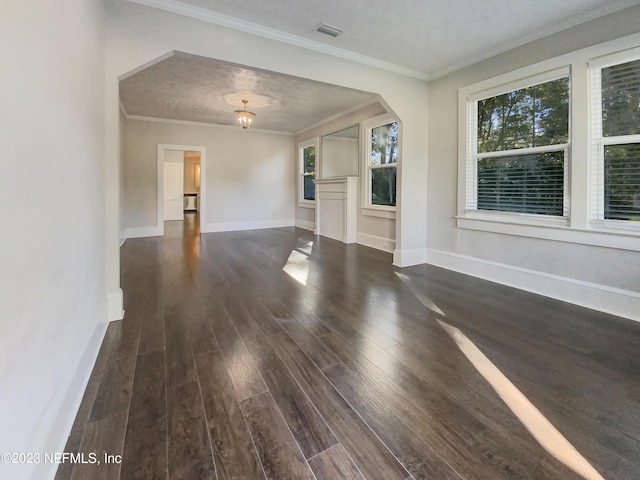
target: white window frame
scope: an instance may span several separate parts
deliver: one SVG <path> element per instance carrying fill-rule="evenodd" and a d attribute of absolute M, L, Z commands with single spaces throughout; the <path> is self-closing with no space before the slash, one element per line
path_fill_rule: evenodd
<path fill-rule="evenodd" d="M 560 68 L 529 76 L 480 90 L 465 92 L 466 114 L 466 128 L 464 133 L 466 138 L 465 173 L 465 206 L 464 213 L 467 217 L 502 219 L 509 221 L 515 221 L 559 225 L 567 225 L 568 221 L 570 198 L 569 172 L 570 166 L 571 130 L 571 116 L 569 112 L 569 139 L 567 143 L 483 153 L 477 153 L 477 124 L 478 102 L 485 99 L 570 76 L 570 70 L 568 65 Z M 478 160 L 488 157 L 492 158 L 560 151 L 564 152 L 564 169 L 563 214 L 559 216 L 503 211 L 482 210 L 477 208 L 477 176 Z M 569 84 L 569 96 L 571 100 L 571 78 Z"/>
<path fill-rule="evenodd" d="M 362 140 L 363 164 L 362 170 L 363 174 L 361 214 L 385 218 L 395 218 L 398 201 L 400 186 L 400 166 L 402 155 L 402 124 L 396 117 L 385 114 L 380 116 L 363 121 L 361 131 L 364 132 Z M 398 123 L 398 140 L 397 159 L 395 163 L 379 165 L 375 166 L 371 165 L 371 134 L 373 129 L 394 122 Z M 371 174 L 372 170 L 382 168 L 391 168 L 396 167 L 396 206 L 377 205 L 371 203 Z"/>
<path fill-rule="evenodd" d="M 304 150 L 309 147 L 315 147 L 315 178 L 318 178 L 319 148 L 319 137 L 314 137 L 314 138 L 298 144 L 298 159 L 297 163 L 298 165 L 297 174 L 298 196 L 298 206 L 304 208 L 314 208 L 316 204 L 316 200 L 304 199 Z"/>
<path fill-rule="evenodd" d="M 636 228 L 626 228 L 614 221 L 602 222 L 593 219 L 594 186 L 592 114 L 591 68 L 605 57 L 614 64 L 616 57 L 624 64 L 624 59 L 631 59 L 640 49 L 640 33 L 638 33 L 571 52 L 463 87 L 458 90 L 458 161 L 457 178 L 458 188 L 455 221 L 459 228 L 579 244 L 614 248 L 640 252 L 640 231 Z M 504 86 L 558 69 L 568 67 L 571 73 L 570 110 L 570 132 L 571 144 L 569 148 L 570 161 L 569 170 L 569 214 L 567 220 L 541 219 L 518 215 L 496 215 L 467 211 L 467 156 L 469 145 L 467 133 L 469 113 L 468 108 L 468 99 L 470 95 L 484 92 L 487 97 L 493 92 L 499 92 Z M 431 159 L 430 161 L 441 161 L 444 159 Z"/>
<path fill-rule="evenodd" d="M 640 60 L 640 47 L 624 51 L 602 56 L 589 61 L 590 86 L 590 141 L 590 227 L 605 231 L 617 231 L 621 230 L 640 233 L 640 222 L 636 222 L 621 220 L 604 219 L 604 150 L 607 145 L 628 144 L 640 144 L 640 134 L 630 135 L 604 136 L 602 129 L 602 84 L 601 75 L 602 69 L 629 62 Z"/>

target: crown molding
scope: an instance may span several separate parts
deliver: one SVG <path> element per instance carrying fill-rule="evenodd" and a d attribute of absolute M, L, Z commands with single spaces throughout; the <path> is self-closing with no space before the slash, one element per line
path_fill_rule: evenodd
<path fill-rule="evenodd" d="M 125 115 L 126 120 L 143 121 L 148 122 L 170 124 L 186 126 L 191 126 L 213 128 L 233 130 L 242 129 L 237 125 L 228 125 L 191 121 L 169 119 L 154 117 L 131 115 Z M 246 129 L 247 133 L 256 133 L 289 136 L 295 136 L 293 132 L 280 131 L 254 128 Z"/>
<path fill-rule="evenodd" d="M 373 99 L 369 99 L 359 104 L 345 110 L 332 115 L 313 124 L 303 129 L 296 132 L 295 133 L 296 136 L 304 134 L 312 130 L 322 126 L 328 123 L 339 119 L 347 116 L 353 113 L 372 105 L 376 103 L 380 103 L 383 109 L 384 107 L 381 103 L 379 94 L 375 96 Z"/>
<path fill-rule="evenodd" d="M 175 0 L 126 0 L 130 2 L 163 10 L 176 14 L 251 34 L 319 52 L 401 75 L 425 81 L 429 80 L 429 75 L 424 72 L 416 70 L 336 47 L 271 28 L 218 13 L 208 9 L 194 6 Z"/>

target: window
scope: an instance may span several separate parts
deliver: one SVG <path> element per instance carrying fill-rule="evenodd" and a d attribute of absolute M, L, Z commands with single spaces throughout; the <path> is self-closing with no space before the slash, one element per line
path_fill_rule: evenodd
<path fill-rule="evenodd" d="M 459 228 L 559 241 L 640 251 L 640 100 L 640 34 L 579 50 L 463 87 L 458 90 L 458 189 L 456 224 Z"/>
<path fill-rule="evenodd" d="M 640 227 L 640 60 L 639 56 L 629 61 L 621 61 L 624 57 L 618 56 L 608 57 L 592 63 L 591 81 L 592 93 L 592 220 L 612 226 L 629 227 Z"/>
<path fill-rule="evenodd" d="M 368 151 L 368 205 L 382 207 L 396 207 L 396 184 L 398 153 L 398 123 L 393 121 L 388 123 L 374 127 L 370 129 L 370 139 Z"/>
<path fill-rule="evenodd" d="M 301 149 L 301 199 L 304 201 L 315 201 L 315 182 L 316 148 L 315 144 L 313 145 L 309 145 Z"/>
<path fill-rule="evenodd" d="M 507 86 L 490 95 L 485 92 L 469 97 L 468 115 L 467 199 L 466 204 L 468 211 L 487 211 L 496 213 L 519 214 L 555 217 L 567 217 L 568 211 L 569 115 L 570 82 L 567 68 L 544 76 L 519 82 L 511 87 Z"/>

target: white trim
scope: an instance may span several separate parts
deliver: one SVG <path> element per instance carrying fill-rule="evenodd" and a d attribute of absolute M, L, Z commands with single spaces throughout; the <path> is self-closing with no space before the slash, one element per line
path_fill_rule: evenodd
<path fill-rule="evenodd" d="M 200 163 L 201 181 L 199 197 L 199 207 L 200 231 L 203 233 L 206 219 L 207 181 L 207 164 L 206 147 L 202 146 L 176 145 L 168 144 L 157 144 L 157 208 L 156 229 L 160 236 L 164 235 L 164 150 L 187 151 L 196 151 L 200 152 Z"/>
<path fill-rule="evenodd" d="M 362 232 L 357 232 L 356 237 L 356 243 L 379 250 L 384 251 L 390 253 L 394 253 L 395 247 L 395 240 L 393 239 L 383 237 L 364 233 Z"/>
<path fill-rule="evenodd" d="M 605 219 L 605 186 L 607 182 L 605 164 L 605 147 L 610 145 L 633 144 L 637 146 L 640 142 L 639 134 L 605 136 L 603 130 L 603 120 L 602 107 L 603 103 L 602 80 L 602 70 L 608 68 L 627 63 L 640 60 L 640 48 L 634 48 L 625 51 L 599 57 L 588 62 L 590 105 L 590 166 L 589 186 L 590 226 L 608 231 L 617 228 L 631 232 L 635 231 L 636 235 L 640 234 L 640 223 L 628 220 L 615 220 Z"/>
<path fill-rule="evenodd" d="M 514 91 L 549 82 L 570 76 L 570 68 L 568 64 L 560 67 L 549 70 L 543 69 L 533 74 L 528 74 L 518 78 L 511 75 L 512 72 L 479 82 L 463 88 L 467 93 L 467 101 L 472 102 L 486 99 Z"/>
<path fill-rule="evenodd" d="M 164 10 L 169 12 L 258 36 L 311 50 L 391 72 L 401 75 L 426 81 L 430 78 L 427 73 L 402 66 L 357 53 L 320 42 L 295 35 L 218 13 L 208 9 L 186 4 L 175 0 L 127 0 L 131 2 Z"/>
<path fill-rule="evenodd" d="M 369 118 L 362 121 L 360 125 L 361 149 L 362 153 L 361 160 L 362 179 L 361 186 L 361 207 L 360 211 L 362 215 L 378 216 L 384 218 L 392 218 L 386 216 L 369 213 L 374 211 L 383 212 L 396 212 L 399 199 L 400 185 L 400 165 L 402 158 L 402 122 L 396 117 L 389 113 L 385 113 L 375 117 Z M 397 162 L 393 163 L 374 166 L 370 164 L 371 152 L 371 130 L 378 127 L 389 124 L 394 122 L 398 124 Z M 371 203 L 371 170 L 380 168 L 396 168 L 396 206 L 388 206 L 376 205 Z"/>
<path fill-rule="evenodd" d="M 311 221 L 304 220 L 296 218 L 295 221 L 295 226 L 306 230 L 315 231 L 315 222 Z"/>
<path fill-rule="evenodd" d="M 223 232 L 234 231 L 251 230 L 273 228 L 290 227 L 295 226 L 296 222 L 294 219 L 276 219 L 274 220 L 260 220 L 236 222 L 221 222 L 206 224 L 201 232 L 204 233 Z"/>
<path fill-rule="evenodd" d="M 483 218 L 457 217 L 457 227 L 466 229 L 549 240 L 585 245 L 589 245 L 634 251 L 640 251 L 640 243 L 637 232 L 624 232 L 619 230 L 611 231 L 601 231 L 580 229 L 559 225 L 533 225 L 507 221 L 502 218 L 491 219 Z"/>
<path fill-rule="evenodd" d="M 376 94 L 373 100 L 368 100 L 360 104 L 343 111 L 330 116 L 311 125 L 306 127 L 302 130 L 295 132 L 295 136 L 304 137 L 305 133 L 332 122 L 364 108 L 374 105 L 375 103 L 379 103 L 382 107 L 388 110 L 388 108 L 383 105 L 381 100 L 380 95 Z"/>
<path fill-rule="evenodd" d="M 310 147 L 314 147 L 314 176 L 313 180 L 318 177 L 319 169 L 319 160 L 320 148 L 319 150 L 320 137 L 316 136 L 306 140 L 297 144 L 296 166 L 297 186 L 297 192 L 298 206 L 304 208 L 315 208 L 316 200 L 304 199 L 304 150 Z M 316 195 L 316 189 L 314 185 L 314 198 Z"/>
<path fill-rule="evenodd" d="M 458 195 L 463 197 L 464 203 L 458 206 L 458 217 L 466 217 L 470 212 L 481 211 L 478 207 L 478 161 L 484 158 L 500 158 L 504 157 L 526 155 L 534 153 L 563 152 L 564 157 L 563 168 L 564 175 L 563 196 L 563 210 L 562 215 L 548 216 L 554 218 L 560 218 L 569 216 L 570 200 L 570 191 L 569 178 L 572 165 L 570 152 L 572 139 L 571 121 L 572 111 L 568 111 L 567 123 L 568 131 L 568 142 L 560 144 L 486 152 L 478 152 L 478 140 L 477 136 L 478 128 L 478 101 L 494 97 L 533 86 L 550 82 L 563 78 L 569 77 L 569 89 L 570 109 L 573 105 L 573 96 L 570 67 L 566 65 L 561 67 L 543 71 L 514 79 L 511 74 L 503 75 L 459 89 L 458 101 L 466 104 L 464 110 L 459 103 L 459 114 L 465 113 L 464 122 L 460 121 L 458 133 L 459 145 L 463 147 L 459 149 L 458 165 L 459 171 L 464 169 L 465 175 L 464 191 Z M 498 215 L 511 212 L 492 212 Z M 462 184 L 458 184 L 458 189 L 463 189 Z"/>
<path fill-rule="evenodd" d="M 120 287 L 116 292 L 109 293 L 107 296 L 107 318 L 109 322 L 111 321 L 120 320 L 124 318 L 123 300 L 123 292 Z"/>
<path fill-rule="evenodd" d="M 179 53 L 175 50 L 167 52 L 153 59 L 117 77 L 119 82 L 131 77 L 136 74 L 149 68 Z"/>
<path fill-rule="evenodd" d="M 627 228 L 617 223 L 597 221 L 600 215 L 599 206 L 604 204 L 602 186 L 603 178 L 600 172 L 602 145 L 600 131 L 594 131 L 594 119 L 598 111 L 594 106 L 594 97 L 599 80 L 599 68 L 603 65 L 631 60 L 640 53 L 640 34 L 635 34 L 574 51 L 458 89 L 458 166 L 457 217 L 458 227 L 501 233 L 540 238 L 640 251 L 637 240 L 640 234 L 634 224 Z M 568 65 L 571 71 L 570 112 L 570 153 L 573 160 L 565 171 L 565 185 L 568 191 L 565 216 L 568 220 L 568 226 L 557 228 L 551 225 L 544 226 L 534 217 L 531 222 L 517 221 L 511 216 L 504 215 L 502 219 L 492 218 L 483 211 L 483 215 L 468 208 L 467 198 L 475 198 L 475 192 L 467 183 L 467 177 L 473 175 L 474 162 L 466 162 L 472 151 L 474 128 L 468 128 L 469 118 L 475 118 L 471 111 L 475 102 L 469 102 L 469 96 L 476 92 L 489 90 L 494 85 L 503 85 L 546 72 L 558 71 Z M 612 143 L 618 139 L 610 139 Z M 550 234 L 552 228 L 556 232 Z"/>
<path fill-rule="evenodd" d="M 76 367 L 75 372 L 67 388 L 57 413 L 55 422 L 50 430 L 42 451 L 55 452 L 63 452 L 73 426 L 75 418 L 81 403 L 106 333 L 108 323 L 104 321 L 106 305 L 103 301 L 99 306 L 95 320 L 95 328 Z M 53 479 L 59 465 L 54 462 L 50 463 L 42 461 L 40 463 L 29 465 L 30 474 L 25 474 L 22 478 L 29 478 L 33 480 L 48 479 Z M 67 366 L 68 370 L 74 366 Z"/>
<path fill-rule="evenodd" d="M 601 69 L 637 60 L 640 56 L 640 47 L 633 47 L 624 50 L 609 54 L 600 55 L 597 57 L 590 59 L 587 66 L 590 68 L 601 70 Z"/>
<path fill-rule="evenodd" d="M 240 131 L 240 128 L 236 125 L 227 125 L 211 123 L 192 121 L 169 119 L 153 117 L 132 115 L 125 115 L 126 119 L 129 120 L 159 123 L 177 125 L 202 127 L 215 128 Z M 291 132 L 271 130 L 255 128 L 254 127 L 244 130 L 245 134 L 257 134 L 255 133 L 289 136 L 294 136 L 295 134 Z"/>
<path fill-rule="evenodd" d="M 120 244 L 119 242 L 119 247 L 122 247 L 127 239 L 127 229 L 122 229 L 120 232 L 119 236 Z"/>
<path fill-rule="evenodd" d="M 429 264 L 466 274 L 505 285 L 607 313 L 624 317 L 640 322 L 640 293 L 560 276 L 458 254 L 432 249 L 427 249 L 427 259 Z"/>
<path fill-rule="evenodd" d="M 393 254 L 393 265 L 400 267 L 407 267 L 427 263 L 427 248 L 417 248 L 419 249 L 402 250 L 394 249 Z"/>
<path fill-rule="evenodd" d="M 148 237 L 163 236 L 164 230 L 157 226 L 145 226 L 143 227 L 133 227 L 125 229 L 125 239 L 144 238 Z"/>
<path fill-rule="evenodd" d="M 396 220 L 396 207 L 371 206 L 367 207 L 360 207 L 360 215 Z"/>

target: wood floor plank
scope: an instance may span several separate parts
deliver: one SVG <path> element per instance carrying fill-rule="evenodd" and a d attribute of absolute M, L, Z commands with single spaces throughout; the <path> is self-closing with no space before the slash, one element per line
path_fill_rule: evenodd
<path fill-rule="evenodd" d="M 252 295 L 247 295 L 244 302 L 244 305 L 249 315 L 252 319 L 259 327 L 265 335 L 276 333 L 282 330 L 282 328 L 266 307 L 256 298 Z"/>
<path fill-rule="evenodd" d="M 167 388 L 173 388 L 179 385 L 192 382 L 196 380 L 196 375 L 192 351 L 188 335 L 188 327 L 183 318 L 175 311 L 170 311 L 165 314 L 165 318 L 166 366 L 166 376 Z"/>
<path fill-rule="evenodd" d="M 144 354 L 165 349 L 164 322 L 164 313 L 162 305 L 157 305 L 150 302 L 144 314 L 144 317 L 142 322 L 140 340 L 138 354 Z"/>
<path fill-rule="evenodd" d="M 190 327 L 188 331 L 189 335 L 189 339 L 192 347 L 193 354 L 197 355 L 205 352 L 218 350 L 218 344 L 210 324 L 207 322 L 199 322 L 199 323 Z"/>
<path fill-rule="evenodd" d="M 304 393 L 279 357 L 275 353 L 265 337 L 257 336 L 247 341 L 247 345 L 255 360 L 258 369 L 262 375 L 274 399 L 306 458 L 310 458 L 338 443 L 333 434 L 314 406 Z"/>
<path fill-rule="evenodd" d="M 166 479 L 168 474 L 167 467 L 167 431 L 166 392 L 164 364 L 165 360 L 163 351 L 156 351 L 138 356 L 126 432 L 120 480 L 160 479 Z"/>
<path fill-rule="evenodd" d="M 75 463 L 70 480 L 111 480 L 118 479 L 121 465 L 117 461 L 105 462 L 105 454 L 115 456 L 122 455 L 125 430 L 127 418 L 127 413 L 123 412 L 116 415 L 100 419 L 87 425 L 79 450 L 87 463 Z M 95 464 L 90 456 L 94 454 Z"/>
<path fill-rule="evenodd" d="M 75 419 L 71 430 L 71 434 L 84 431 L 85 428 L 91 414 L 92 409 L 102 381 L 103 375 L 95 375 L 92 373 L 89 380 Z"/>
<path fill-rule="evenodd" d="M 276 480 L 312 480 L 314 477 L 284 419 L 281 415 L 273 399 L 269 393 L 263 393 L 242 402 L 242 407 L 249 429 L 251 433 L 267 479 Z"/>
<path fill-rule="evenodd" d="M 339 441 L 345 448 L 366 479 L 387 480 L 408 478 L 409 474 L 400 464 L 387 448 L 365 423 L 289 336 L 284 333 L 279 333 L 268 338 L 279 356 L 318 409 Z"/>
<path fill-rule="evenodd" d="M 261 466 L 250 434 L 247 428 L 242 411 L 235 396 L 235 391 L 220 352 L 206 352 L 196 357 L 198 375 L 208 428 L 214 451 L 229 479 L 235 480 L 254 479 L 264 479 L 264 474 Z"/>
<path fill-rule="evenodd" d="M 89 418 L 89 422 L 93 422 L 128 411 L 133 381 L 136 357 L 132 357 L 114 358 L 109 362 L 101 379 Z"/>
<path fill-rule="evenodd" d="M 199 234 L 195 214 L 188 214 L 185 221 L 165 222 L 165 237 L 128 240 L 121 249 L 125 320 L 110 323 L 67 448 L 124 453 L 120 476 L 114 466 L 61 465 L 58 478 L 167 479 L 165 446 L 169 429 L 162 433 L 163 374 L 171 394 L 191 388 L 191 410 L 172 402 L 175 419 L 182 415 L 181 425 L 204 425 L 212 446 L 206 478 L 254 480 L 265 478 L 263 459 L 269 477 L 286 475 L 288 458 L 283 453 L 296 441 L 302 453 L 292 461 L 305 457 L 316 479 L 393 479 L 448 478 L 450 471 L 433 469 L 438 457 L 467 480 L 577 480 L 577 475 L 544 450 L 498 397 L 436 321 L 441 319 L 460 329 L 527 396 L 606 479 L 635 479 L 640 461 L 640 355 L 640 324 L 428 265 L 399 269 L 391 267 L 391 255 L 358 245 L 346 245 L 297 228 Z M 304 251 L 311 270 L 305 286 L 282 271 L 292 250 Z M 183 431 L 184 440 L 172 445 L 187 465 L 196 451 L 189 442 L 206 437 L 200 432 L 192 435 Z M 199 401 L 201 421 L 195 423 L 197 405 Z"/>
<path fill-rule="evenodd" d="M 350 342 L 333 334 L 322 339 L 357 376 L 349 378 L 347 374 L 329 376 L 340 386 L 340 390 L 370 404 L 380 400 L 381 395 L 386 392 L 401 416 L 400 422 L 404 421 L 413 426 L 414 431 L 433 446 L 443 459 L 465 478 L 481 480 L 485 478 L 528 478 L 531 471 L 541 471 L 546 476 L 570 479 L 575 478 L 575 474 L 562 465 L 540 462 L 549 457 L 531 437 L 527 438 L 526 445 L 531 453 L 525 459 L 513 448 L 516 444 L 510 431 L 506 436 L 499 430 L 492 431 L 468 410 L 468 405 L 459 404 L 438 389 L 420 381 L 417 377 L 372 343 L 363 348 L 360 355 L 354 355 Z M 363 388 L 354 391 L 352 384 L 366 384 L 375 394 Z M 505 415 L 513 415 L 504 406 L 501 411 Z M 453 355 L 461 353 L 452 350 Z"/>
<path fill-rule="evenodd" d="M 211 446 L 204 414 L 198 383 L 194 381 L 176 386 L 167 390 L 168 458 L 168 480 L 216 480 L 216 475 Z"/>
<path fill-rule="evenodd" d="M 362 475 L 353 463 L 341 445 L 337 444 L 309 460 L 309 464 L 318 480 L 334 480 L 338 479 L 345 480 L 364 480 Z"/>
<path fill-rule="evenodd" d="M 228 370 L 233 386 L 237 401 L 241 401 L 267 391 L 267 387 L 259 373 L 252 364 L 251 357 L 230 316 L 225 310 L 220 310 L 214 315 L 209 317 L 224 360 L 224 364 Z M 230 310 L 236 315 L 236 320 L 245 323 L 251 321 L 245 310 L 242 314 L 240 308 L 235 307 Z"/>
<path fill-rule="evenodd" d="M 416 425 L 410 425 L 404 417 L 405 412 L 413 407 L 402 404 L 402 398 L 380 384 L 370 384 L 366 379 L 353 374 L 343 364 L 337 364 L 325 370 L 327 377 L 392 452 L 415 479 L 428 479 L 432 478 L 458 480 L 462 478 L 434 449 L 431 444 L 439 444 L 439 432 L 431 426 L 422 428 L 422 432 L 428 429 L 428 440 L 421 438 L 411 427 Z M 488 469 L 480 467 L 477 477 L 465 477 L 478 479 L 487 478 L 508 478 L 495 475 Z M 456 451 L 458 455 L 465 455 L 464 449 Z M 469 461 L 466 454 L 463 461 Z M 490 472 L 492 476 L 486 476 Z"/>
<path fill-rule="evenodd" d="M 78 454 L 84 433 L 84 424 L 83 428 L 73 431 L 69 437 L 63 452 L 75 455 Z M 58 467 L 54 480 L 70 480 L 72 475 L 75 464 L 71 462 L 63 462 Z"/>
<path fill-rule="evenodd" d="M 312 361 L 316 364 L 320 370 L 340 362 L 336 356 L 321 342 L 319 338 L 310 333 L 305 326 L 295 321 L 290 321 L 281 323 L 284 329 Z"/>

